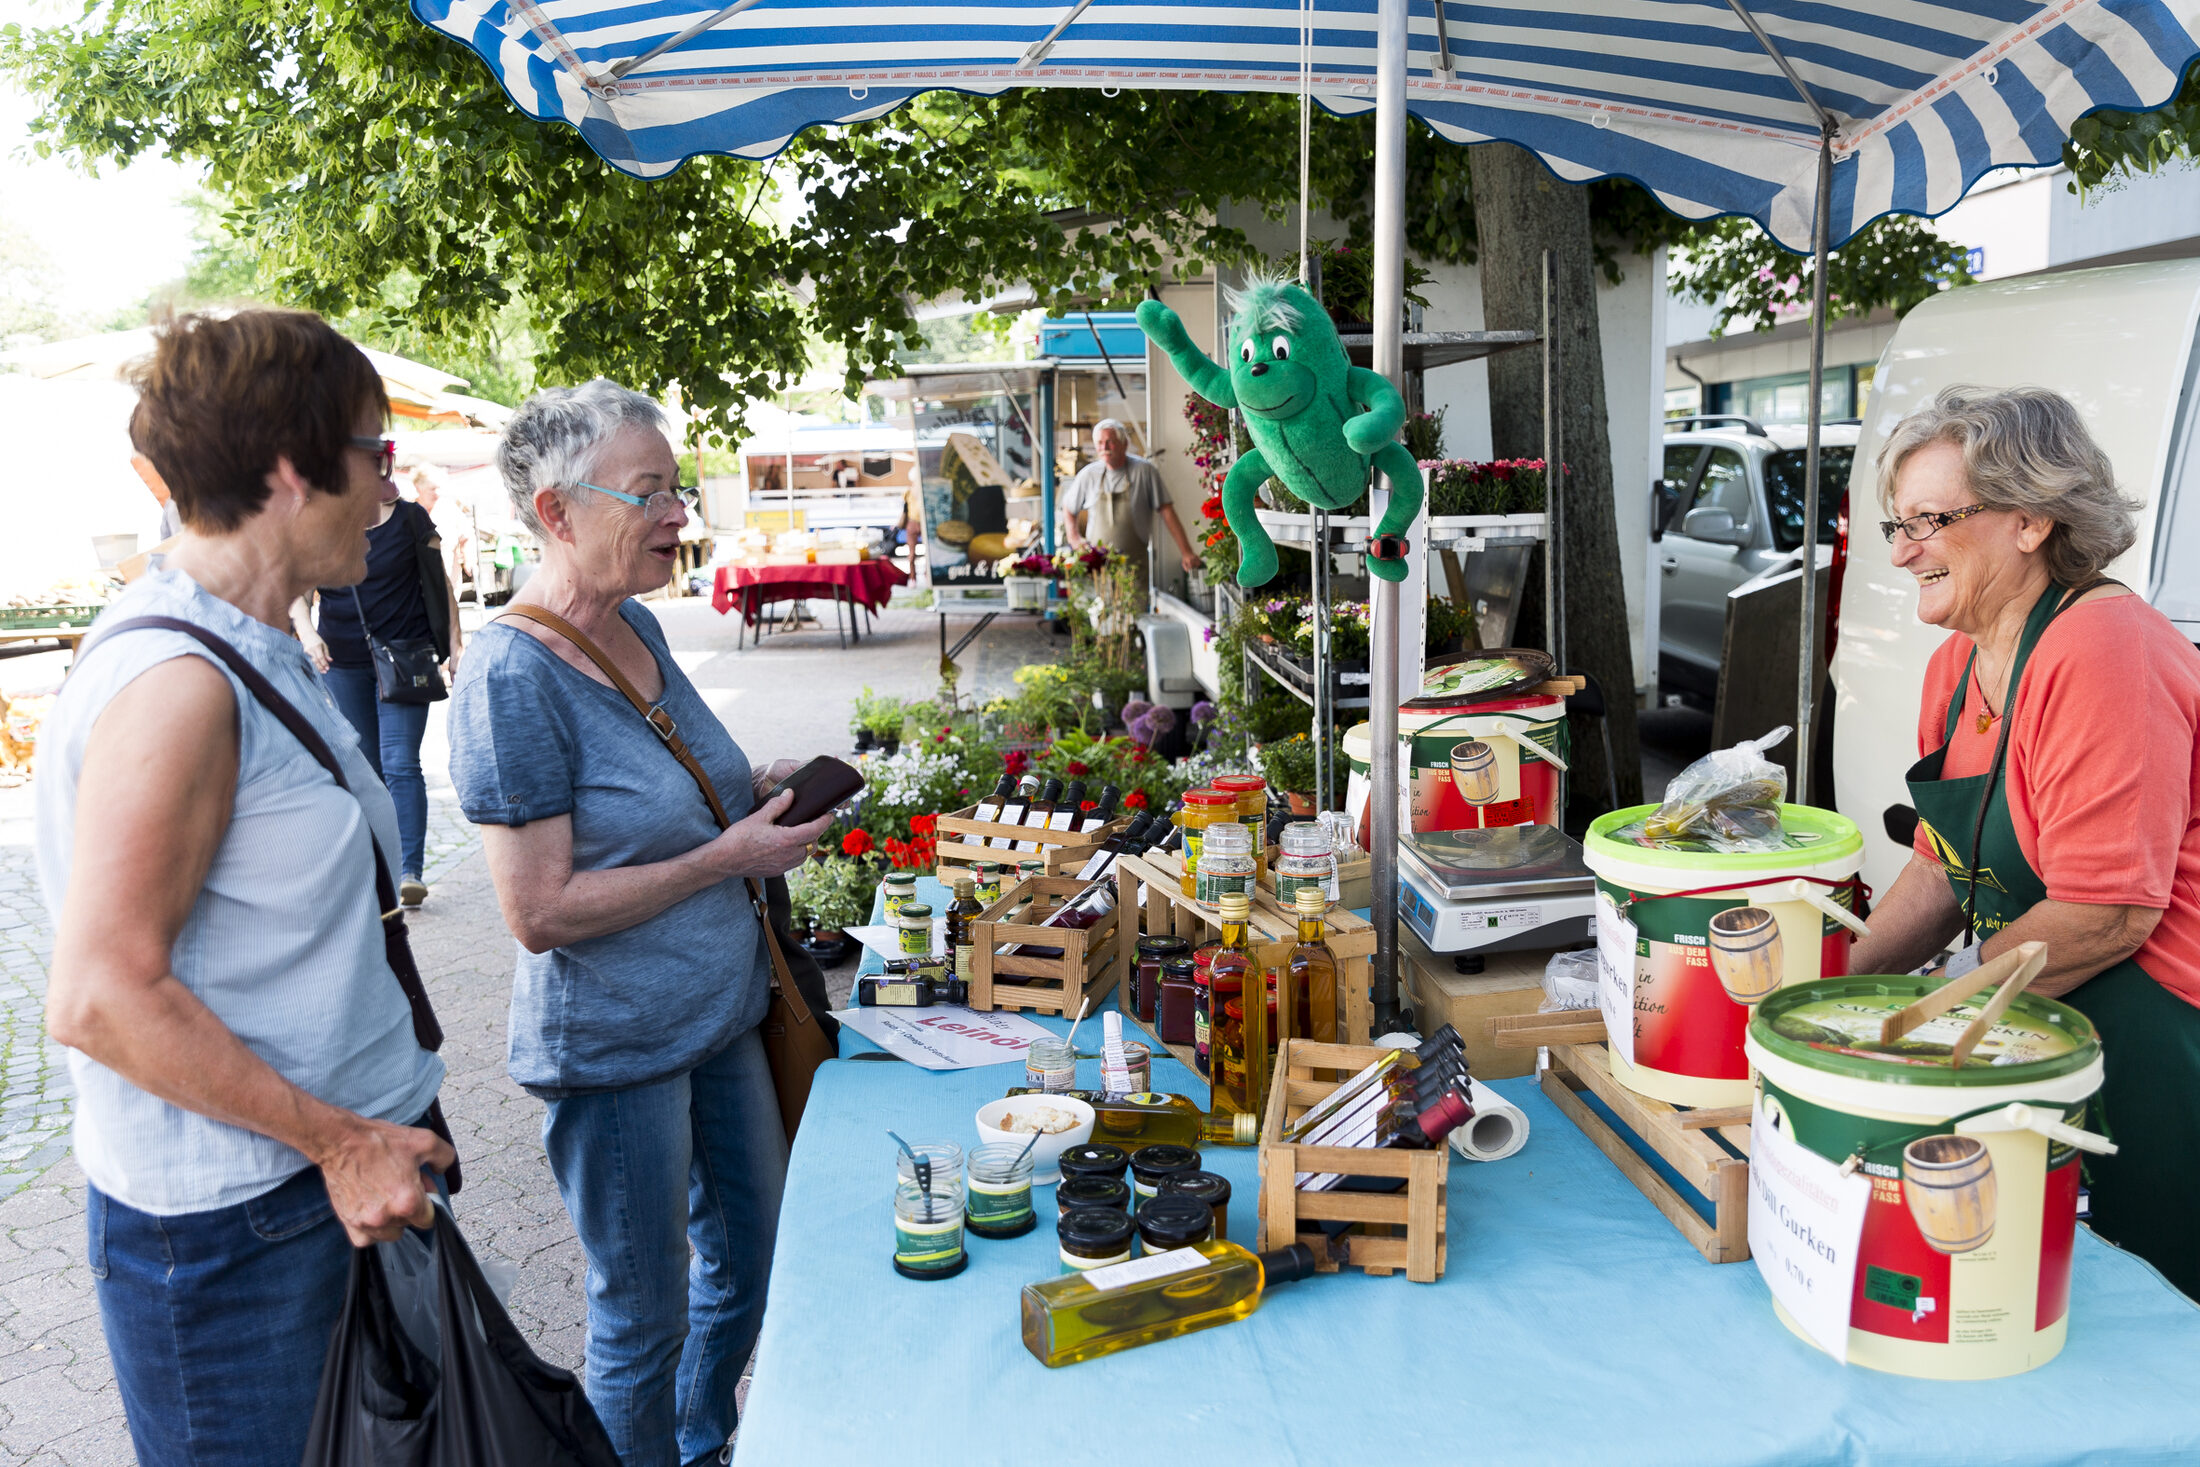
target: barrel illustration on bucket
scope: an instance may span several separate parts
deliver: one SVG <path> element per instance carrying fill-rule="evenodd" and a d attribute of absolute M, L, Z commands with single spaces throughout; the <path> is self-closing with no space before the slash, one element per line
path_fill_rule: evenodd
<path fill-rule="evenodd" d="M 1488 744 L 1478 739 L 1454 745 L 1449 760 L 1452 780 L 1461 798 L 1474 807 L 1486 805 L 1498 799 L 1498 779 L 1495 754 Z"/>
<path fill-rule="evenodd" d="M 1597 879 L 1599 924 L 1624 922 L 1633 953 L 1631 1044 L 1613 1043 L 1610 1068 L 1622 1085 L 1652 1098 L 1683 1106 L 1739 1106 L 1751 1101 L 1750 1068 L 1742 1046 L 1752 1006 L 1784 986 L 1847 973 L 1850 940 L 1865 929 L 1855 913 L 1864 842 L 1854 823 L 1833 812 L 1793 804 L 1781 807 L 1787 846 L 1772 851 L 1731 853 L 1691 848 L 1646 847 L 1613 834 L 1654 810 L 1648 805 L 1613 811 L 1591 823 L 1583 857 Z"/>
<path fill-rule="evenodd" d="M 1784 949 L 1774 914 L 1760 906 L 1734 907 L 1714 914 L 1709 924 L 1709 952 L 1712 965 L 1729 997 L 1737 1004 L 1754 1005 L 1779 987 L 1784 975 Z"/>
<path fill-rule="evenodd" d="M 2103 1075 L 2101 1046 L 2091 1022 L 2068 1004 L 2020 993 L 1958 1064 L 1951 1062 L 1965 1033 L 1988 1009 L 1990 990 L 1888 1041 L 1883 1021 L 1936 990 L 1936 980 L 1909 976 L 1854 976 L 1788 984 L 1756 1007 L 1748 1027 L 1747 1054 L 1757 1073 L 1757 1103 L 1799 1146 L 1871 1180 L 1850 1304 L 1849 1362 L 1900 1374 L 1943 1379 L 1989 1379 L 2023 1372 L 2051 1360 L 2065 1343 L 2082 1151 L 2113 1151 L 2104 1139 L 2080 1128 Z"/>
<path fill-rule="evenodd" d="M 1991 1156 L 1982 1140 L 1970 1135 L 1935 1135 L 1914 1141 L 1904 1148 L 1902 1164 L 1903 1192 L 1911 1214 L 1927 1244 L 1942 1253 L 1959 1254 L 1978 1248 L 1990 1239 L 1995 1225 L 1997 1196 Z"/>
<path fill-rule="evenodd" d="M 1563 781 L 1571 755 L 1564 697 L 1516 689 L 1508 692 L 1433 691 L 1402 703 L 1399 711 L 1400 825 L 1415 832 L 1500 828 L 1529 824 L 1560 825 L 1564 813 Z M 1349 730 L 1342 741 L 1349 768 L 1346 809 L 1365 847 L 1371 754 L 1369 725 L 1362 723 Z M 1453 757 L 1463 744 L 1479 744 L 1488 751 L 1487 777 L 1471 770 L 1464 785 Z M 1445 689 L 1455 682 L 1453 662 L 1429 667 L 1423 689 Z"/>

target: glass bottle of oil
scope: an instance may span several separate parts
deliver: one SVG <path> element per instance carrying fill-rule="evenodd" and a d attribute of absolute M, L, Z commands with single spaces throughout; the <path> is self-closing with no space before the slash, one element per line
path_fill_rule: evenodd
<path fill-rule="evenodd" d="M 1294 1028 L 1303 1036 L 1317 1043 L 1335 1043 L 1337 1036 L 1338 962 L 1324 940 L 1326 895 L 1314 886 L 1302 886 L 1295 897 L 1299 940 L 1286 959 L 1286 979 L 1292 983 L 1294 996 L 1304 1003 Z"/>
<path fill-rule="evenodd" d="M 958 877 L 953 884 L 954 897 L 945 910 L 945 940 L 953 960 L 955 977 L 965 983 L 971 982 L 973 975 L 974 924 L 985 908 L 976 900 L 976 880 L 970 877 Z"/>
<path fill-rule="evenodd" d="M 1122 1263 L 1026 1285 L 1021 1296 L 1022 1337 L 1031 1354 L 1050 1367 L 1080 1362 L 1245 1318 L 1259 1308 L 1268 1286 L 1304 1278 L 1316 1271 L 1316 1253 L 1299 1243 L 1260 1256 L 1228 1241 L 1210 1240 Z"/>
<path fill-rule="evenodd" d="M 1257 1142 L 1258 1118 L 1249 1113 L 1205 1113 L 1186 1096 L 1148 1092 L 1094 1099 L 1091 1103 L 1095 1113 L 1094 1138 L 1130 1149 L 1159 1143 L 1197 1148 L 1203 1144 L 1250 1146 Z"/>
<path fill-rule="evenodd" d="M 1250 1006 L 1261 1011 L 1259 1043 L 1253 1043 L 1250 1018 L 1236 1037 L 1242 1070 L 1228 1070 L 1214 1057 L 1223 1023 L 1223 992 L 1234 987 L 1239 993 L 1257 992 L 1262 981 L 1248 949 L 1250 901 L 1244 893 L 1225 893 L 1218 906 L 1222 940 L 1210 957 L 1209 972 L 1215 1013 L 1210 1021 L 1211 1030 L 1209 1075 L 1214 1113 L 1239 1112 L 1259 1116 L 1259 1105 L 1247 1098 L 1257 1089 L 1251 1082 L 1252 1057 L 1256 1056 L 1262 1081 L 1256 1091 L 1265 1093 L 1266 1054 L 1265 1043 L 1265 1003 Z"/>

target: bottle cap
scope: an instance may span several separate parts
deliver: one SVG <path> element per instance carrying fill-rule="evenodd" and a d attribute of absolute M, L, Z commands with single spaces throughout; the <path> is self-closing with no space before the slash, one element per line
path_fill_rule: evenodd
<path fill-rule="evenodd" d="M 1129 1167 L 1129 1157 L 1121 1148 L 1103 1143 L 1087 1143 L 1067 1148 L 1059 1157 L 1059 1165 L 1064 1178 L 1092 1176 L 1122 1178 Z"/>
<path fill-rule="evenodd" d="M 1133 1173 L 1139 1182 L 1156 1187 L 1163 1177 L 1200 1170 L 1201 1157 L 1198 1152 L 1186 1146 L 1168 1143 L 1147 1145 L 1132 1153 L 1130 1160 Z"/>
<path fill-rule="evenodd" d="M 1474 1117 L 1474 1110 L 1464 1095 L 1455 1089 L 1448 1089 L 1425 1105 L 1415 1122 L 1423 1134 L 1431 1143 L 1440 1143 L 1451 1131 Z"/>
<path fill-rule="evenodd" d="M 1226 791 L 1215 789 L 1189 791 L 1183 798 L 1187 808 L 1196 807 L 1210 812 L 1225 807 L 1235 807 L 1236 796 Z"/>
<path fill-rule="evenodd" d="M 1293 1243 L 1280 1249 L 1258 1255 L 1264 1274 L 1264 1287 L 1306 1278 L 1317 1272 L 1317 1255 L 1305 1244 Z"/>
<path fill-rule="evenodd" d="M 1297 888 L 1294 899 L 1299 916 L 1323 916 L 1327 909 L 1327 895 L 1320 887 L 1305 883 Z"/>
<path fill-rule="evenodd" d="M 1073 1176 L 1065 1175 L 1057 1189 L 1058 1210 L 1064 1214 L 1083 1208 L 1097 1207 L 1126 1212 L 1130 1204 L 1132 1194 L 1129 1184 L 1119 1178 L 1102 1175 Z"/>
<path fill-rule="evenodd" d="M 953 887 L 955 898 L 959 900 L 974 898 L 976 887 L 976 878 L 967 876 L 955 878 Z"/>
<path fill-rule="evenodd" d="M 1178 953 L 1163 956 L 1161 967 L 1164 974 L 1190 981 L 1196 972 L 1196 964 L 1188 954 Z"/>
<path fill-rule="evenodd" d="M 1297 821 L 1283 826 L 1280 837 L 1280 845 L 1284 854 L 1296 856 L 1325 857 L 1332 854 L 1333 848 L 1328 832 L 1320 824 L 1310 821 Z"/>
<path fill-rule="evenodd" d="M 1159 1195 L 1166 1196 L 1179 1194 L 1196 1198 L 1213 1208 L 1226 1205 L 1231 1197 L 1231 1185 L 1227 1178 L 1205 1170 L 1193 1170 L 1173 1174 L 1163 1179 L 1158 1188 Z M 1254 1120 L 1250 1115 L 1241 1114 L 1234 1119 L 1244 1121 Z"/>
<path fill-rule="evenodd" d="M 1189 939 L 1171 934 L 1140 935 L 1137 941 L 1138 953 L 1155 955 L 1164 959 L 1190 951 Z"/>
<path fill-rule="evenodd" d="M 1463 1042 L 1455 1028 L 1447 1022 L 1416 1047 L 1415 1053 L 1425 1062 L 1445 1052 L 1464 1050 Z"/>
<path fill-rule="evenodd" d="M 1243 892 L 1228 892 L 1222 894 L 1219 905 L 1221 917 L 1226 921 L 1245 921 L 1249 919 L 1250 905 L 1249 897 Z"/>
<path fill-rule="evenodd" d="M 1166 1193 L 1149 1199 L 1137 1209 L 1136 1222 L 1140 1236 L 1149 1252 L 1165 1252 L 1205 1240 L 1213 1233 L 1214 1219 L 1212 1206 L 1197 1197 Z"/>
<path fill-rule="evenodd" d="M 907 902 L 900 909 L 898 915 L 901 919 L 923 918 L 928 920 L 932 914 L 932 909 L 928 904 L 913 902 Z"/>
<path fill-rule="evenodd" d="M 1104 1257 L 1127 1249 L 1135 1230 L 1132 1220 L 1126 1212 L 1113 1207 L 1080 1207 L 1060 1213 L 1057 1226 L 1058 1239 L 1064 1244 L 1079 1247 L 1094 1255 Z"/>
<path fill-rule="evenodd" d="M 1213 788 L 1234 794 L 1267 789 L 1267 781 L 1261 776 L 1249 774 L 1217 776 L 1212 782 Z"/>

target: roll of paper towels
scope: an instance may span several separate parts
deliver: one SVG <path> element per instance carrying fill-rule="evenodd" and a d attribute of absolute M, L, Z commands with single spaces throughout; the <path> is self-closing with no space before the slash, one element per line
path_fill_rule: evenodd
<path fill-rule="evenodd" d="M 1470 1097 L 1475 1113 L 1472 1119 L 1452 1132 L 1449 1138 L 1451 1146 L 1463 1158 L 1474 1161 L 1497 1161 L 1512 1156 L 1524 1146 L 1528 1133 L 1528 1122 L 1524 1113 L 1488 1086 L 1470 1078 Z"/>

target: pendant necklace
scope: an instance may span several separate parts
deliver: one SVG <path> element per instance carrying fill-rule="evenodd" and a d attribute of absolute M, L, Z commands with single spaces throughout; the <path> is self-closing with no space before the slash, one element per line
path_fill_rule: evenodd
<path fill-rule="evenodd" d="M 1974 685 L 1977 689 L 1982 710 L 1977 717 L 1975 726 L 1977 734 L 1984 736 L 2001 715 L 1992 708 L 1974 662 L 1973 671 Z"/>

